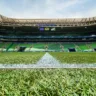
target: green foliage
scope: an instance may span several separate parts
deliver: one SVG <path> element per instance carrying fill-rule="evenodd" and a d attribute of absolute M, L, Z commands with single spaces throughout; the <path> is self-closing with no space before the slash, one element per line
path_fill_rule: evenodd
<path fill-rule="evenodd" d="M 23 52 L 25 53 L 19 52 L 4 52 L 0 53 L 0 64 L 34 64 L 44 55 L 43 51 L 42 53 L 40 52 L 36 52 L 34 53 L 30 52 L 32 53 L 28 52 Z"/>
<path fill-rule="evenodd" d="M 62 63 L 66 63 L 70 64 L 74 63 L 72 64 L 82 64 L 85 63 L 83 64 L 87 63 L 85 64 L 91 64 L 96 63 L 96 53 L 94 52 L 85 52 L 87 53 L 83 52 L 78 52 L 80 53 L 76 52 L 74 53 L 60 52 L 54 52 L 50 53 L 50 54 Z"/>
<path fill-rule="evenodd" d="M 96 96 L 96 73 L 95 69 L 29 69 L 25 70 L 21 69 L 23 70 L 0 70 L 0 96 Z"/>

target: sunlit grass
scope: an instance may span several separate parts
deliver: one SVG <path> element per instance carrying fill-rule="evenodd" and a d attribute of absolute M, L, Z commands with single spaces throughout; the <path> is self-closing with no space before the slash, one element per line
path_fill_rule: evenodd
<path fill-rule="evenodd" d="M 63 52 L 54 52 L 50 53 L 50 54 L 62 63 L 75 64 L 92 64 L 96 63 L 96 53 L 94 52 L 85 52 L 87 53 L 83 52 L 78 52 L 80 53 L 77 52 L 73 53 Z"/>
<path fill-rule="evenodd" d="M 0 64 L 34 64 L 46 53 L 42 52 L 37 52 L 33 53 L 31 52 L 32 53 L 28 52 L 23 52 L 25 53 L 19 52 L 0 52 Z"/>
<path fill-rule="evenodd" d="M 96 96 L 96 70 L 94 69 L 31 69 L 27 70 L 0 70 L 0 96 Z"/>
<path fill-rule="evenodd" d="M 25 53 L 19 52 L 0 52 L 0 64 L 36 64 L 36 62 L 42 58 L 43 55 L 44 57 L 45 52 L 23 52 Z M 76 52 L 74 53 L 62 52 L 50 52 L 50 54 L 62 63 L 75 64 L 92 64 L 96 63 L 96 53 L 94 52 L 78 52 L 80 53 Z"/>

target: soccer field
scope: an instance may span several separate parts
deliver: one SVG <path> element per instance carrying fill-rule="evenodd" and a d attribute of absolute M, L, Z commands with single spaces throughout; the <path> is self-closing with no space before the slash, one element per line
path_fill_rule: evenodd
<path fill-rule="evenodd" d="M 27 52 L 21 53 L 23 52 L 19 53 L 21 52 L 0 52 L 0 64 L 35 64 L 43 57 L 46 52 Z M 96 64 L 96 53 L 92 52 L 88 53 L 90 52 L 86 53 L 87 52 L 81 52 L 77 53 L 79 52 L 73 53 L 59 52 L 50 52 L 49 54 L 55 58 L 56 60 L 60 61 L 61 64 L 68 64 L 66 63 L 71 64 Z"/>
<path fill-rule="evenodd" d="M 30 52 L 32 53 L 28 52 L 23 52 L 25 53 L 19 52 L 4 52 L 0 53 L 0 64 L 34 64 L 46 53 L 42 52 Z"/>
<path fill-rule="evenodd" d="M 32 70 L 29 69 L 25 70 L 0 70 L 0 96 L 96 96 L 96 70 L 94 69 L 30 69 Z"/>
<path fill-rule="evenodd" d="M 63 63 L 67 64 L 65 63 L 72 64 L 94 64 L 95 63 L 96 65 L 96 53 L 94 52 L 79 52 L 71 53 L 65 52 L 67 53 L 63 52 L 54 52 L 50 53 L 50 54 L 62 63 Z"/>

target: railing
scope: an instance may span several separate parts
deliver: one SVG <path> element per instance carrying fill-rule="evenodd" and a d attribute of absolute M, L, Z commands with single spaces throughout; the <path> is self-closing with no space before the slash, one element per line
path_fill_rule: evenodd
<path fill-rule="evenodd" d="M 66 38 L 64 39 L 69 38 L 96 38 L 96 36 L 0 36 L 0 38 L 27 38 L 31 39 L 32 38 L 33 39 L 38 38 L 36 39 L 43 38 L 41 39 L 46 38 L 44 39 L 48 38 L 52 39 L 53 38 L 62 39 Z"/>
<path fill-rule="evenodd" d="M 87 22 L 81 23 L 82 22 L 76 23 L 72 23 L 74 24 L 68 23 L 63 23 L 65 24 L 61 23 L 63 24 L 59 23 L 61 24 L 57 23 L 55 24 L 54 22 L 54 26 L 48 25 L 44 26 L 46 25 L 42 26 L 38 26 L 38 23 L 34 24 L 36 23 L 32 24 L 34 23 L 27 23 L 29 22 L 25 23 L 15 23 L 13 22 L 14 23 L 10 22 L 5 23 L 7 22 L 2 22 L 1 25 L 4 26 L 12 26 L 16 27 L 21 26 L 29 26 L 42 27 L 77 27 L 90 26 L 96 25 L 96 20 L 95 22 L 85 23 Z"/>

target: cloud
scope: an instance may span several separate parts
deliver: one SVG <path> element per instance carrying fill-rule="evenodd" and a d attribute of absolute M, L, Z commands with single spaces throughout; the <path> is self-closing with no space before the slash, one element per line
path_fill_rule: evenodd
<path fill-rule="evenodd" d="M 81 10 L 79 9 L 87 4 L 85 3 L 91 0 L 14 0 L 13 5 L 12 7 L 10 3 L 9 5 L 11 6 L 8 6 L 8 4 L 7 0 L 0 0 L 0 13 L 6 16 L 16 18 L 72 18 L 87 17 L 96 15 L 96 7 L 94 7 L 94 6 L 89 9 L 88 11 L 84 10 Z M 8 2 L 11 3 L 13 2 Z M 17 4 L 19 5 L 16 5 Z"/>

